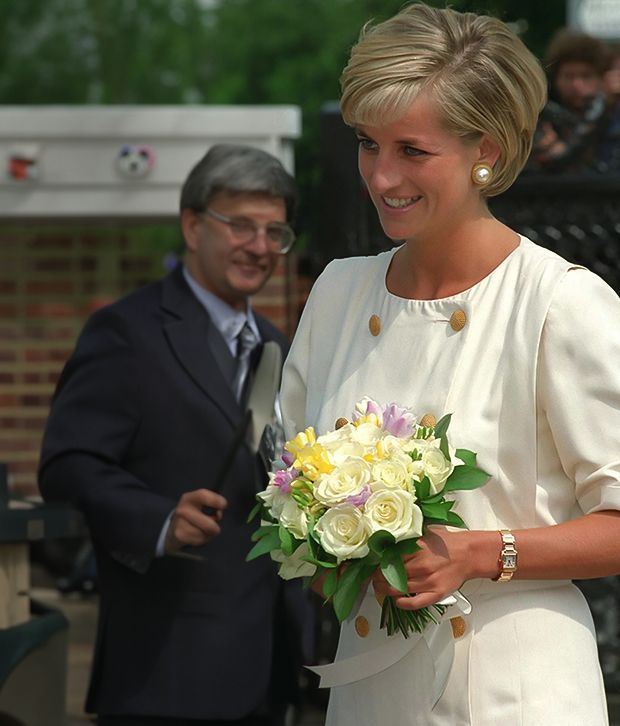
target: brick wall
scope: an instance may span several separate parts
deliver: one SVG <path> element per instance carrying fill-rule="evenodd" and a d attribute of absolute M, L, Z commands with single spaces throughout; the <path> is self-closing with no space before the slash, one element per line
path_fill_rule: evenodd
<path fill-rule="evenodd" d="M 52 394 L 60 372 L 88 315 L 101 306 L 164 274 L 164 253 L 180 245 L 177 224 L 155 226 L 99 223 L 67 226 L 49 225 L 0 225 L 0 461 L 8 463 L 10 487 L 17 496 L 37 495 L 36 476 L 41 440 Z M 296 296 L 292 293 L 294 260 L 288 258 L 281 262 L 275 274 L 254 302 L 256 308 L 287 334 L 292 334 L 296 319 Z"/>

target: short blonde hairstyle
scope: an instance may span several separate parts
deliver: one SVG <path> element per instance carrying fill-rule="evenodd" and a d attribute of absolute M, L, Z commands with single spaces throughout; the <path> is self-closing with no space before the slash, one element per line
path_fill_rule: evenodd
<path fill-rule="evenodd" d="M 494 168 L 493 180 L 481 192 L 486 196 L 495 196 L 506 190 L 514 181 L 526 162 L 530 152 L 538 117 L 546 101 L 547 88 L 545 75 L 539 62 L 516 35 L 503 23 L 495 18 L 414 4 L 406 7 L 390 19 L 375 26 L 365 25 L 341 77 L 341 110 L 346 124 L 378 126 L 401 118 L 420 92 L 429 92 L 444 122 L 445 128 L 465 141 L 474 142 L 485 133 L 499 144 L 501 154 Z"/>

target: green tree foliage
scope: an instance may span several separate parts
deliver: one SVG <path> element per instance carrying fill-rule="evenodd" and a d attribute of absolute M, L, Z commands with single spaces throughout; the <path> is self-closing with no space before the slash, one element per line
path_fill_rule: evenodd
<path fill-rule="evenodd" d="M 340 72 L 363 24 L 370 19 L 381 21 L 402 8 L 403 0 L 0 0 L 0 101 L 5 104 L 101 103 L 106 104 L 299 104 L 303 114 L 303 137 L 297 145 L 297 167 L 305 209 L 316 209 L 318 202 L 319 113 L 323 103 L 338 98 Z M 490 13 L 515 24 L 531 48 L 540 55 L 553 30 L 563 23 L 565 0 L 451 0 L 455 9 Z M 315 215 L 304 214 L 309 232 Z M 444 7 L 443 0 L 428 3 Z"/>

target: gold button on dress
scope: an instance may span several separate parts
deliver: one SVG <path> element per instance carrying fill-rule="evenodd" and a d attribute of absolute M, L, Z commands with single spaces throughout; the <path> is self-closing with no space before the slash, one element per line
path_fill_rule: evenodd
<path fill-rule="evenodd" d="M 467 317 L 465 311 L 460 308 L 452 313 L 449 322 L 452 329 L 456 332 L 462 330 L 465 326 L 467 321 Z"/>
<path fill-rule="evenodd" d="M 381 328 L 381 321 L 378 315 L 372 314 L 369 320 L 369 329 L 372 335 L 376 337 L 380 334 Z"/>
<path fill-rule="evenodd" d="M 367 619 L 363 616 L 358 616 L 355 620 L 355 629 L 358 635 L 363 638 L 367 637 L 370 629 L 369 623 Z"/>
<path fill-rule="evenodd" d="M 450 624 L 452 629 L 453 637 L 456 639 L 461 638 L 465 634 L 466 628 L 466 623 L 463 617 L 458 616 L 456 617 L 450 618 Z"/>

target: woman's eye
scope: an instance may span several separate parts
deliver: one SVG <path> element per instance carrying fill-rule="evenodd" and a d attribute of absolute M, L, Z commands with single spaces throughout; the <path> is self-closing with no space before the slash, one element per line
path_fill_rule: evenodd
<path fill-rule="evenodd" d="M 358 142 L 361 149 L 368 150 L 375 150 L 376 146 L 375 142 L 367 138 L 362 137 L 358 137 Z"/>
<path fill-rule="evenodd" d="M 422 150 L 415 147 L 408 146 L 404 146 L 404 151 L 405 155 L 410 156 L 418 156 L 423 155 L 427 153 Z"/>

